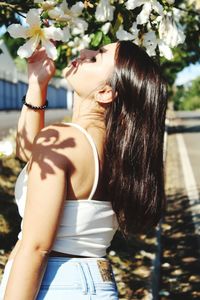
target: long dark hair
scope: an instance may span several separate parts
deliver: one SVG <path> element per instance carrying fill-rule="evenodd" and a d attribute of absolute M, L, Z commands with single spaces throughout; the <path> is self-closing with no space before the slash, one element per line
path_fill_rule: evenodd
<path fill-rule="evenodd" d="M 117 217 L 120 229 L 124 235 L 144 232 L 156 225 L 159 221 L 166 206 L 164 189 L 163 154 L 163 142 L 167 101 L 166 92 L 166 85 L 161 75 L 159 66 L 149 57 L 145 51 L 129 41 L 118 42 L 115 58 L 115 70 L 109 83 L 113 89 L 114 101 L 107 107 L 105 116 L 106 128 L 105 159 L 105 176 L 107 183 L 107 193 Z"/>

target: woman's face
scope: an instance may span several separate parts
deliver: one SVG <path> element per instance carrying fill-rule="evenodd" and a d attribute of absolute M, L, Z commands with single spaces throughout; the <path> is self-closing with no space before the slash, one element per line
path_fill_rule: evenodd
<path fill-rule="evenodd" d="M 113 43 L 102 47 L 98 50 L 94 51 L 95 50 L 83 50 L 80 52 L 80 56 L 76 59 L 68 66 L 63 70 L 63 75 L 66 77 L 68 86 L 77 93 L 80 97 L 85 98 L 89 97 L 90 99 L 93 95 L 94 91 L 102 88 L 105 84 L 110 75 L 111 75 L 114 68 L 115 60 L 114 62 L 115 51 L 118 43 Z"/>

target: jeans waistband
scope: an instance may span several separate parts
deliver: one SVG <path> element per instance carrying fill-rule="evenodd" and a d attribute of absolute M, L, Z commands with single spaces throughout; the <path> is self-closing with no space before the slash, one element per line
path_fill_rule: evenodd
<path fill-rule="evenodd" d="M 91 294 L 95 294 L 96 289 L 101 288 L 101 289 L 108 288 L 114 289 L 116 288 L 112 270 L 111 266 L 108 260 L 103 258 L 77 258 L 55 257 L 51 257 L 48 259 L 47 268 L 42 283 L 43 288 L 51 286 L 53 288 L 60 288 L 68 286 L 72 288 L 81 288 L 83 293 L 83 294 L 87 294 L 88 290 L 89 290 Z"/>

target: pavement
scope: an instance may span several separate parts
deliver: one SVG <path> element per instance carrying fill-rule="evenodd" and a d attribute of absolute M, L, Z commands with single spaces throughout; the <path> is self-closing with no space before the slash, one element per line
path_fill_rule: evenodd
<path fill-rule="evenodd" d="M 166 170 L 166 183 L 167 209 L 162 223 L 160 245 L 161 250 L 160 257 L 160 272 L 159 295 L 155 299 L 164 300 L 180 300 L 185 299 L 187 300 L 200 299 L 200 170 L 199 166 L 200 160 L 200 112 L 175 112 L 173 117 L 170 122 L 168 140 Z"/>
<path fill-rule="evenodd" d="M 9 133 L 10 129 L 15 129 L 15 131 L 17 127 L 17 123 L 20 115 L 20 111 L 0 111 L 0 139 L 1 139 L 7 135 Z M 70 116 L 71 115 L 71 111 L 70 110 L 62 109 L 47 109 L 45 113 L 45 124 L 48 125 L 55 122 L 60 121 L 61 121 L 66 117 Z"/>

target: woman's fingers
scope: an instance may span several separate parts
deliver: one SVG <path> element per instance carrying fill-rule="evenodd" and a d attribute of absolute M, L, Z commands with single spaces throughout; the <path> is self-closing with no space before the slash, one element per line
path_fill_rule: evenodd
<path fill-rule="evenodd" d="M 42 59 L 46 59 L 47 57 L 47 55 L 44 47 L 38 46 L 31 56 L 27 59 L 28 63 L 32 63 L 36 61 L 37 59 L 37 61 Z"/>

